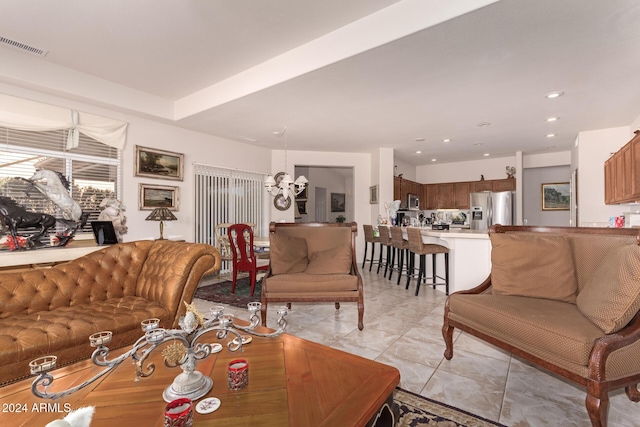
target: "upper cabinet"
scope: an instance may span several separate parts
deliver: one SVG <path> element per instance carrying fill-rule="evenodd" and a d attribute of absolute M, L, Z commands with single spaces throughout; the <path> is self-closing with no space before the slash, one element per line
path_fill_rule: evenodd
<path fill-rule="evenodd" d="M 606 161 L 604 165 L 605 192 L 604 196 L 606 204 L 616 204 L 640 201 L 640 130 L 637 130 L 633 139 Z"/>
<path fill-rule="evenodd" d="M 394 200 L 401 200 L 401 206 L 406 206 L 407 198 L 407 194 L 417 194 L 420 198 L 420 209 L 425 210 L 448 209 L 470 209 L 470 192 L 489 191 L 499 192 L 502 191 L 515 191 L 515 178 L 502 179 L 498 180 L 488 180 L 469 182 L 441 183 L 433 184 L 421 184 L 408 180 L 397 177 L 394 177 Z"/>

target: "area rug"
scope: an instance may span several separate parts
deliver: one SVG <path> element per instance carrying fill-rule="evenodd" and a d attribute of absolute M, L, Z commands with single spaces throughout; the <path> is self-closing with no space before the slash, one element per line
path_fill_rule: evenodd
<path fill-rule="evenodd" d="M 239 308 L 247 308 L 247 303 L 253 301 L 260 301 L 261 293 L 261 280 L 257 281 L 255 289 L 254 296 L 250 296 L 250 279 L 246 277 L 237 280 L 235 293 L 231 294 L 232 281 L 225 281 L 209 285 L 203 286 L 197 289 L 194 297 L 206 300 L 211 302 L 227 304 Z"/>
<path fill-rule="evenodd" d="M 397 427 L 408 426 L 469 427 L 495 427 L 493 426 L 505 427 L 504 425 L 484 418 L 454 407 L 436 401 L 399 388 L 394 391 L 394 401 L 399 407 L 399 418 Z"/>

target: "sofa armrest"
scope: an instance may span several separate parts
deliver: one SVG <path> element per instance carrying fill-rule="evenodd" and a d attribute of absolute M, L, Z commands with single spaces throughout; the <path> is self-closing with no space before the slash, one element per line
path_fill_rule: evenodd
<path fill-rule="evenodd" d="M 640 343 L 640 312 L 635 315 L 633 320 L 624 328 L 617 332 L 603 337 L 596 340 L 590 355 L 588 366 L 588 377 L 597 381 L 603 381 L 607 380 L 606 375 L 607 361 L 610 355 L 615 351 L 630 345 Z"/>

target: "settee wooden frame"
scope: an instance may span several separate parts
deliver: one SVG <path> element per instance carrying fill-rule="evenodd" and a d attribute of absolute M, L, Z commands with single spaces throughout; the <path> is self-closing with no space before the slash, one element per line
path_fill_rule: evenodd
<path fill-rule="evenodd" d="M 353 222 L 349 223 L 321 223 L 317 222 L 305 223 L 281 223 L 271 222 L 269 227 L 270 235 L 280 229 L 299 228 L 311 230 L 319 230 L 325 228 L 346 227 L 350 227 L 351 233 L 351 270 L 349 274 L 357 277 L 357 291 L 346 294 L 338 294 L 323 296 L 314 295 L 310 296 L 302 292 L 297 296 L 288 295 L 284 297 L 269 293 L 268 280 L 272 275 L 271 264 L 262 282 L 261 310 L 262 320 L 262 325 L 266 327 L 267 309 L 268 303 L 275 302 L 285 302 L 290 310 L 292 302 L 334 302 L 336 310 L 340 308 L 340 302 L 356 302 L 358 311 L 358 329 L 362 330 L 364 326 L 363 320 L 364 314 L 363 281 L 358 269 L 356 254 L 356 245 L 357 223 Z"/>
<path fill-rule="evenodd" d="M 640 402 L 640 392 L 637 387 L 640 382 L 640 373 L 614 380 L 607 380 L 605 372 L 607 359 L 612 352 L 616 350 L 640 341 L 640 312 L 622 329 L 615 333 L 607 335 L 596 340 L 591 351 L 588 364 L 588 375 L 584 377 L 511 345 L 497 338 L 477 330 L 470 326 L 449 318 L 450 307 L 448 298 L 445 304 L 444 321 L 442 332 L 446 346 L 444 357 L 449 361 L 453 356 L 453 333 L 455 328 L 459 329 L 509 352 L 546 370 L 554 373 L 578 385 L 586 388 L 587 395 L 585 405 L 593 427 L 606 427 L 607 423 L 609 403 L 609 392 L 624 387 L 627 397 L 634 402 Z M 500 233 L 512 231 L 563 234 L 569 235 L 574 234 L 634 236 L 638 245 L 640 245 L 640 231 L 636 229 L 622 229 L 563 227 L 509 226 L 495 225 L 490 228 L 489 233 Z M 492 285 L 490 276 L 482 283 L 473 289 L 456 292 L 456 294 L 477 294 L 489 292 Z"/>

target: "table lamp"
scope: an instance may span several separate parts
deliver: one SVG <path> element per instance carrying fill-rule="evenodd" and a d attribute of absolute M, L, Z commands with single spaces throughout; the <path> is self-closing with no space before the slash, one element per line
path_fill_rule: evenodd
<path fill-rule="evenodd" d="M 145 220 L 150 221 L 160 221 L 160 236 L 158 240 L 164 240 L 163 233 L 163 227 L 164 229 L 163 221 L 172 221 L 177 219 L 169 209 L 165 207 L 158 207 L 153 210 Z"/>

